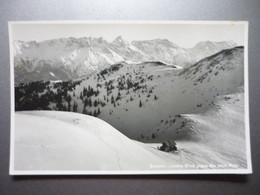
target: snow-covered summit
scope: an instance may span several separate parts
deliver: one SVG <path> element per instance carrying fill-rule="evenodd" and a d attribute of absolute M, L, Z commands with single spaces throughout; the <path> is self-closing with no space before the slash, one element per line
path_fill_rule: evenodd
<path fill-rule="evenodd" d="M 112 44 L 120 44 L 125 43 L 127 42 L 123 40 L 122 36 L 119 36 L 115 38 L 112 42 Z"/>
<path fill-rule="evenodd" d="M 201 60 L 201 59 L 214 54 L 222 50 L 227 49 L 233 48 L 237 46 L 237 44 L 233 41 L 211 42 L 213 41 L 204 41 L 196 44 L 193 48 L 189 49 L 188 50 L 193 59 L 194 57 L 195 61 L 197 61 Z"/>

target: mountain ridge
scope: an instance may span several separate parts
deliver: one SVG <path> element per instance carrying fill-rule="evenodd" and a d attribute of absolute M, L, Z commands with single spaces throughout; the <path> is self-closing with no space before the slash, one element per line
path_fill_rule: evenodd
<path fill-rule="evenodd" d="M 167 39 L 157 39 L 142 41 L 134 41 L 130 42 L 126 41 L 120 36 L 111 42 L 107 41 L 101 37 L 97 38 L 90 37 L 72 38 L 74 37 L 48 40 L 40 42 L 32 41 L 27 42 L 19 41 L 14 41 L 14 62 L 16 77 L 15 83 L 17 83 L 36 81 L 38 77 L 44 80 L 51 80 L 55 78 L 46 76 L 46 79 L 40 74 L 49 75 L 54 72 L 59 68 L 63 69 L 64 74 L 57 76 L 56 80 L 65 80 L 76 79 L 90 74 L 94 72 L 105 68 L 113 64 L 123 61 L 137 63 L 148 61 L 160 61 L 165 64 L 172 65 L 176 65 L 181 67 L 185 67 L 195 63 L 200 59 L 223 49 L 229 48 L 234 46 L 234 43 L 218 42 L 217 43 L 209 42 L 213 50 L 205 52 L 203 49 L 194 47 L 190 49 L 182 48 Z"/>

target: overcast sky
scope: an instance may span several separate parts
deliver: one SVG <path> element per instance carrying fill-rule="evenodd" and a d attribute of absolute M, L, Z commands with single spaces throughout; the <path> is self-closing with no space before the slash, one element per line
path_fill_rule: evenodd
<path fill-rule="evenodd" d="M 103 24 L 95 24 L 71 23 L 61 23 L 12 23 L 12 36 L 13 40 L 31 41 L 33 40 L 40 41 L 64 37 L 102 37 L 108 41 L 111 42 L 117 37 L 121 35 L 123 39 L 128 41 L 137 40 L 149 40 L 159 38 L 167 39 L 182 47 L 190 48 L 200 41 L 215 41 L 215 42 L 232 40 L 239 45 L 244 45 L 244 30 L 245 26 L 241 23 L 208 24 L 210 23 L 204 24 L 179 24 L 128 24 L 111 24 L 107 23 Z"/>

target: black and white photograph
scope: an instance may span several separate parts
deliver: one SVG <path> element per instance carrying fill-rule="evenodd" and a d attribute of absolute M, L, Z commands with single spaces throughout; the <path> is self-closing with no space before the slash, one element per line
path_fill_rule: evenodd
<path fill-rule="evenodd" d="M 11 130 L 10 175 L 123 174 L 208 174 L 212 173 L 235 174 L 252 174 L 250 143 L 248 97 L 248 22 L 242 21 L 15 21 L 9 23 L 10 67 L 11 77 Z"/>

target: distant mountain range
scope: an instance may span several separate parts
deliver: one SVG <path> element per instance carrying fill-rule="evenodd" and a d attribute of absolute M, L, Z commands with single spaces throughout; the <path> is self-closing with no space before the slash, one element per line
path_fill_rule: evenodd
<path fill-rule="evenodd" d="M 212 42 L 208 41 L 199 43 L 192 48 L 189 49 L 180 47 L 167 39 L 159 39 L 140 41 L 133 41 L 130 43 L 126 41 L 120 36 L 110 43 L 102 38 L 82 37 L 84 38 L 63 38 L 43 41 L 41 42 L 32 41 L 28 42 L 20 41 L 14 41 L 14 55 L 15 77 L 15 83 L 19 83 L 43 80 L 45 81 L 52 80 L 64 80 L 77 79 L 88 75 L 92 73 L 106 68 L 113 64 L 121 62 L 125 62 L 133 64 L 146 62 L 149 61 L 156 61 L 168 65 L 172 65 L 182 67 L 187 67 L 206 57 L 216 53 L 222 50 L 235 47 L 236 45 L 233 41 L 219 42 Z"/>

